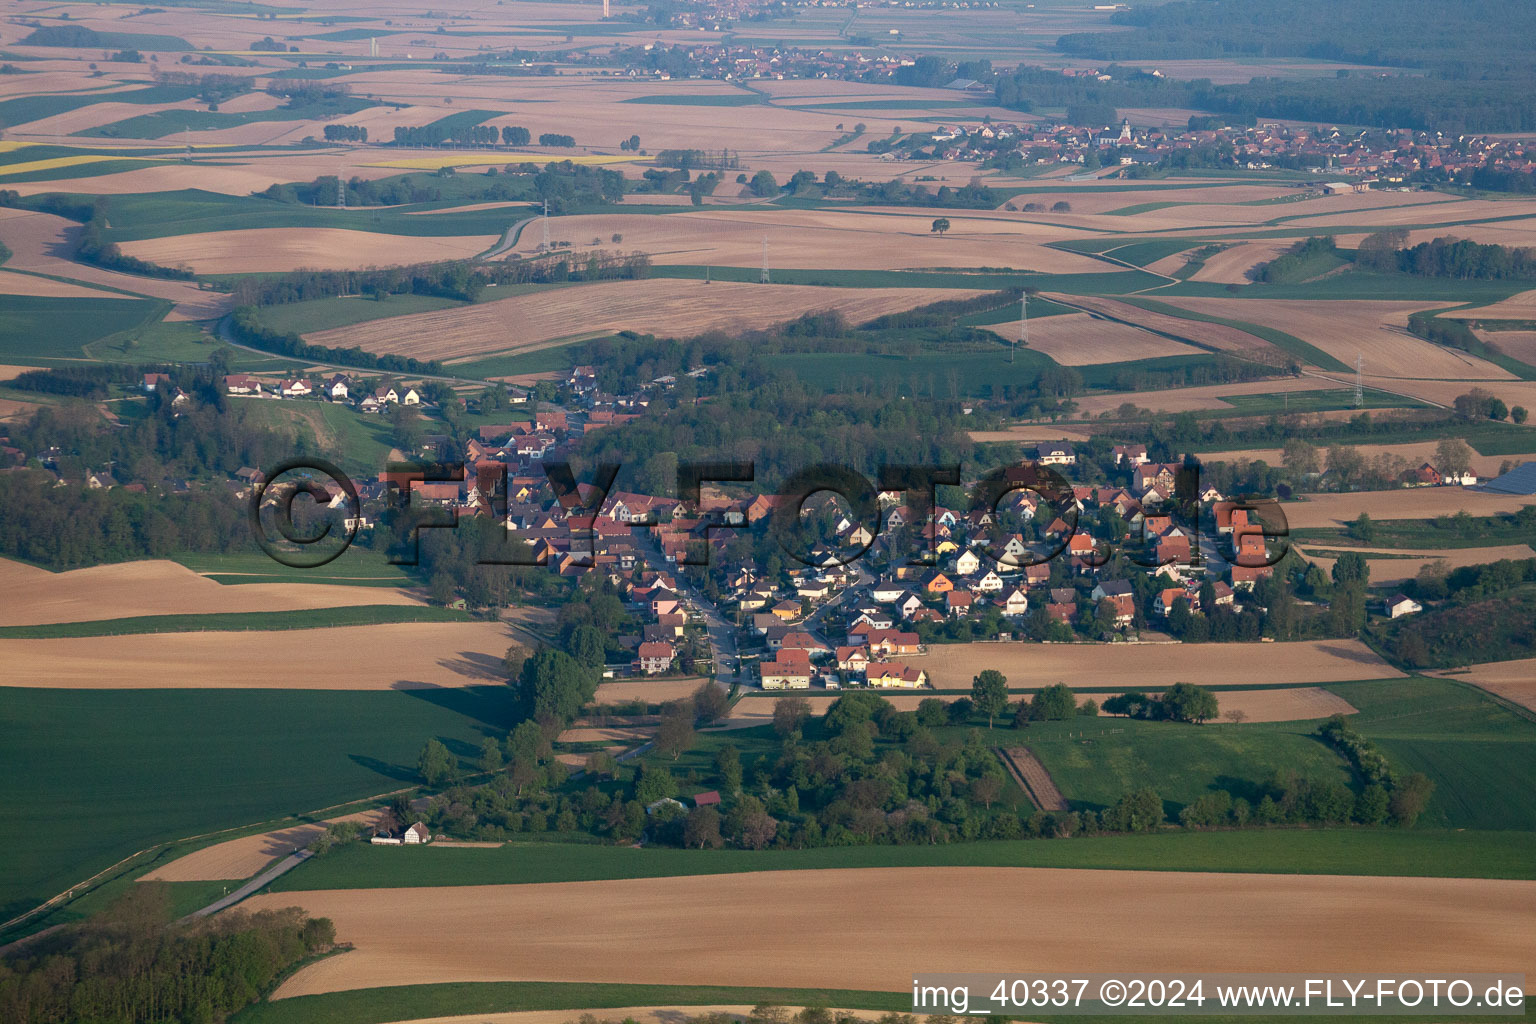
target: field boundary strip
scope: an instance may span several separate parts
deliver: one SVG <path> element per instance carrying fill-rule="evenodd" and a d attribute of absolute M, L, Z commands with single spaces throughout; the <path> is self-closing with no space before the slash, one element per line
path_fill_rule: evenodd
<path fill-rule="evenodd" d="M 1025 747 L 995 748 L 1000 759 L 1010 774 L 1037 808 L 1043 811 L 1064 811 L 1068 809 L 1067 803 L 1044 766 L 1026 746 Z"/>

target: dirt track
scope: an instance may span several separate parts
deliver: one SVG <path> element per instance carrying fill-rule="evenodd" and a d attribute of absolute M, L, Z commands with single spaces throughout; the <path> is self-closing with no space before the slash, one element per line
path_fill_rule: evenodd
<path fill-rule="evenodd" d="M 1065 811 L 1069 806 L 1042 763 L 1025 747 L 1003 748 L 1000 753 L 1005 766 L 1016 781 L 1021 783 L 1037 806 L 1043 811 Z"/>
<path fill-rule="evenodd" d="M 358 948 L 305 968 L 278 989 L 278 997 L 387 985 L 513 980 L 907 990 L 914 971 L 972 971 L 1001 960 L 1016 971 L 1165 971 L 1197 967 L 1211 971 L 1529 971 L 1536 958 L 1536 881 L 988 868 L 910 869 L 838 869 L 502 886 L 288 892 L 256 896 L 245 905 L 250 910 L 296 905 L 335 922 L 339 939 Z M 1028 922 L 1030 942 L 1019 943 L 1021 922 Z"/>
<path fill-rule="evenodd" d="M 176 882 L 214 880 L 238 880 L 252 877 L 271 861 L 305 847 L 325 831 L 327 824 L 341 821 L 373 822 L 381 812 L 365 811 L 326 820 L 322 823 L 295 826 L 267 833 L 235 839 L 202 848 L 177 859 L 143 876 L 142 880 Z"/>

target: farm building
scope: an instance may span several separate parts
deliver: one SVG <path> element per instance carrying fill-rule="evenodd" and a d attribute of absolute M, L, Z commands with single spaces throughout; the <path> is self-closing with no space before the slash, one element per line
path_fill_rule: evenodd
<path fill-rule="evenodd" d="M 1536 462 L 1526 462 L 1504 474 L 1483 484 L 1481 489 L 1501 493 L 1521 495 L 1536 495 Z"/>

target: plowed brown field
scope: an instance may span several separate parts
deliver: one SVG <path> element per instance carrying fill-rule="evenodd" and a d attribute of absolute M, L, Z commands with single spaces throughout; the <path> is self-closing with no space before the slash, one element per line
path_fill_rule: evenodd
<path fill-rule="evenodd" d="M 1050 972 L 1203 970 L 1221 972 L 1326 970 L 1403 973 L 1454 971 L 1527 972 L 1536 958 L 1536 882 L 1467 879 L 926 867 L 909 869 L 836 869 L 523 885 L 289 892 L 259 895 L 245 904 L 250 911 L 296 905 L 335 922 L 338 939 L 357 948 L 303 969 L 279 988 L 276 998 L 377 986 L 511 980 L 908 990 L 916 964 L 927 972 L 968 971 L 996 960 L 1007 945 L 1009 970 Z M 1018 945 L 1020 921 L 1029 921 L 1030 942 Z"/>
<path fill-rule="evenodd" d="M 274 631 L 198 632 L 39 640 L 0 639 L 0 663 L 6 666 L 6 685 L 30 687 L 98 689 L 157 688 L 180 689 L 231 688 L 374 690 L 482 685 L 506 681 L 499 662 L 513 639 L 502 624 L 473 622 L 413 623 Z"/>
<path fill-rule="evenodd" d="M 1169 356 L 1200 354 L 1198 349 L 1119 322 L 1097 318 L 1085 313 L 1072 313 L 1045 318 L 1029 323 L 1028 347 L 1044 353 L 1060 364 L 1069 366 L 1099 364 Z M 992 330 L 1009 340 L 1018 338 L 1018 322 L 993 325 Z"/>
<path fill-rule="evenodd" d="M 1001 671 L 1013 686 L 1038 687 L 1065 681 L 1076 687 L 1158 687 L 1182 681 L 1211 687 L 1265 683 L 1320 683 L 1395 677 L 1402 675 L 1363 644 L 1351 639 L 1253 644 L 1056 644 L 990 643 L 949 644 L 934 648 L 935 653 L 911 661 L 927 670 L 936 689 L 969 689 L 976 674 L 988 668 Z"/>
<path fill-rule="evenodd" d="M 169 560 L 154 560 L 102 565 L 58 574 L 18 562 L 0 559 L 0 591 L 18 598 L 0 604 L 0 626 L 34 625 L 156 615 L 265 612 L 366 605 L 419 605 L 424 602 L 407 592 L 390 588 L 362 588 L 340 585 L 259 583 L 236 586 L 221 585 Z"/>
<path fill-rule="evenodd" d="M 300 269 L 355 269 L 467 258 L 487 249 L 499 238 L 496 234 L 456 237 L 426 237 L 391 235 L 331 228 L 257 228 L 242 230 L 181 235 L 122 243 L 122 249 L 130 255 L 166 266 L 186 266 L 202 274 L 279 272 Z"/>
<path fill-rule="evenodd" d="M 307 337 L 316 344 L 442 360 L 499 352 L 530 351 L 559 339 L 625 329 L 683 337 L 715 328 L 760 328 L 790 320 L 808 311 L 839 310 L 852 323 L 942 300 L 959 299 L 982 293 L 968 290 L 908 288 L 843 288 L 651 279 L 584 285 L 530 294 L 447 310 L 389 318 L 315 333 Z"/>

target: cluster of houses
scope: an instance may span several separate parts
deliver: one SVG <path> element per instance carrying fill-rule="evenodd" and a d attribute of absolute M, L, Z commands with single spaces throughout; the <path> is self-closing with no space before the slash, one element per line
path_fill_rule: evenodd
<path fill-rule="evenodd" d="M 1451 176 L 1484 168 L 1529 173 L 1536 170 L 1536 145 L 1524 139 L 1501 136 L 1451 136 L 1419 130 L 1349 130 L 1296 126 L 1271 121 L 1256 126 L 1188 127 L 1132 127 L 1126 119 L 1117 127 L 1038 122 L 979 122 L 938 125 L 926 138 L 936 145 L 935 154 L 947 160 L 980 161 L 997 155 L 1002 142 L 1031 164 L 1084 163 L 1090 155 L 1114 148 L 1119 165 L 1158 164 L 1177 161 L 1182 153 L 1215 148 L 1230 152 L 1239 165 L 1254 170 L 1300 166 L 1308 173 L 1343 178 L 1316 186 L 1326 195 L 1400 186 L 1417 172 L 1442 171 Z M 1063 75 L 1108 81 L 1111 76 L 1096 69 L 1064 69 Z M 892 159 L 901 159 L 900 149 L 892 151 Z"/>
<path fill-rule="evenodd" d="M 344 374 L 335 374 L 318 385 L 305 378 L 284 379 L 279 381 L 266 380 L 250 374 L 231 374 L 224 377 L 222 383 L 226 394 L 261 398 L 294 399 L 317 397 L 333 402 L 349 404 L 366 413 L 378 413 L 392 405 L 415 406 L 423 404 L 423 396 L 417 388 L 403 384 L 399 385 L 386 382 L 371 389 L 361 388 L 355 380 Z M 145 390 L 152 390 L 147 377 L 165 375 L 146 375 Z"/>

